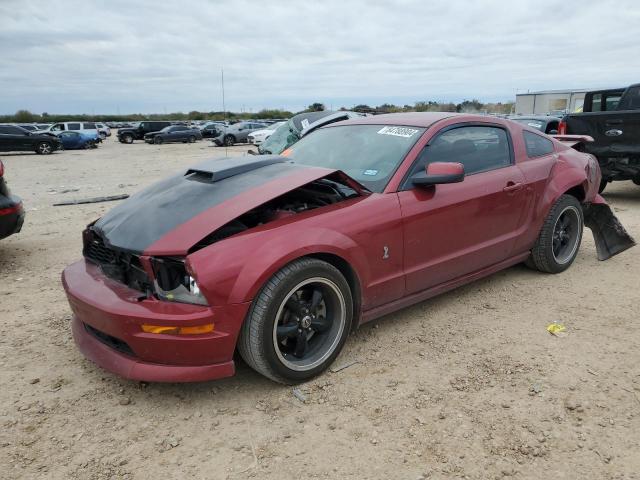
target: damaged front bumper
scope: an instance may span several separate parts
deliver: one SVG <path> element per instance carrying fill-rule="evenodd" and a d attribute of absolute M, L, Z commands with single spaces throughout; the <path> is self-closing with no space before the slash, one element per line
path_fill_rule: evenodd
<path fill-rule="evenodd" d="M 128 379 L 155 382 L 190 382 L 217 379 L 233 375 L 235 371 L 233 359 L 237 336 L 248 307 L 248 303 L 212 307 L 168 302 L 142 298 L 139 292 L 104 275 L 99 267 L 82 259 L 64 270 L 62 278 L 63 285 L 73 312 L 72 331 L 77 346 L 86 357 L 105 369 Z M 195 326 L 214 323 L 215 327 L 212 332 L 192 335 L 181 335 L 153 333 L 143 330 L 142 325 L 166 325 Z"/>
<path fill-rule="evenodd" d="M 636 244 L 635 240 L 629 235 L 618 219 L 613 213 L 610 207 L 600 195 L 596 195 L 594 201 L 586 204 L 583 207 L 585 225 L 590 228 L 593 234 L 596 247 L 598 260 L 606 260 L 632 247 Z"/>

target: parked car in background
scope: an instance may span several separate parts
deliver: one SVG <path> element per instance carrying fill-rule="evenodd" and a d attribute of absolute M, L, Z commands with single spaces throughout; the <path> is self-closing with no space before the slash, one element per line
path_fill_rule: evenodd
<path fill-rule="evenodd" d="M 57 150 L 61 147 L 61 141 L 54 135 L 45 133 L 41 133 L 37 131 L 31 132 L 15 125 L 0 125 L 0 151 L 4 152 L 15 151 L 33 151 L 39 154 L 49 154 Z"/>
<path fill-rule="evenodd" d="M 270 135 L 269 139 L 264 141 L 258 148 L 259 154 L 279 154 L 295 143 L 304 136 L 323 126 L 352 118 L 356 118 L 365 116 L 365 114 L 349 111 L 341 111 L 337 112 L 329 111 L 320 111 L 318 112 L 307 112 L 296 115 L 288 120 L 285 124 L 280 126 Z"/>
<path fill-rule="evenodd" d="M 220 135 L 221 132 L 225 125 L 224 122 L 208 122 L 200 127 L 201 135 L 202 133 L 203 138 L 214 138 Z"/>
<path fill-rule="evenodd" d="M 507 118 L 540 131 L 546 134 L 558 134 L 559 124 L 562 118 L 551 116 L 531 116 L 510 115 Z"/>
<path fill-rule="evenodd" d="M 98 130 L 100 136 L 103 140 L 107 137 L 111 136 L 111 129 L 106 124 L 100 123 L 96 123 L 96 126 Z"/>
<path fill-rule="evenodd" d="M 3 163 L 0 159 L 0 240 L 14 234 L 19 233 L 23 225 L 25 214 L 22 203 L 20 198 L 11 194 L 5 179 L 5 168 Z"/>
<path fill-rule="evenodd" d="M 600 173 L 595 159 L 533 129 L 511 121 L 483 116 L 442 112 L 381 115 L 332 124 L 306 136 L 290 148 L 287 157 L 275 156 L 214 159 L 185 169 L 129 198 L 88 226 L 83 233 L 83 259 L 66 268 L 61 278 L 73 313 L 72 330 L 76 344 L 87 357 L 105 369 L 134 380 L 176 382 L 209 380 L 234 375 L 234 354 L 237 350 L 251 369 L 281 383 L 302 383 L 324 371 L 339 354 L 350 332 L 359 325 L 522 262 L 539 271 L 557 274 L 570 268 L 578 253 L 585 224 L 593 230 L 599 259 L 607 259 L 635 244 L 597 192 Z"/>
<path fill-rule="evenodd" d="M 33 132 L 39 130 L 38 126 L 34 124 L 15 124 L 20 127 L 31 132 Z"/>
<path fill-rule="evenodd" d="M 146 134 L 159 131 L 173 124 L 169 121 L 143 121 L 138 124 L 128 128 L 122 128 L 118 130 L 117 134 L 119 142 L 130 144 L 134 142 L 134 140 L 143 140 Z"/>
<path fill-rule="evenodd" d="M 62 122 L 51 125 L 46 131 L 56 135 L 60 132 L 65 131 L 75 131 L 79 132 L 96 137 L 98 141 L 102 141 L 102 138 L 95 122 Z"/>
<path fill-rule="evenodd" d="M 257 130 L 253 132 L 248 135 L 248 143 L 255 145 L 259 145 L 269 138 L 273 134 L 277 128 L 286 123 L 285 121 L 269 124 L 267 128 L 261 130 Z"/>
<path fill-rule="evenodd" d="M 640 185 L 640 84 L 634 84 L 627 88 L 623 88 L 595 91 L 586 93 L 582 113 L 572 113 L 563 117 L 559 130 L 559 134 L 578 135 L 590 135 L 594 141 L 585 145 L 585 151 L 596 156 L 598 160 L 602 174 L 601 192 L 605 189 L 608 182 L 623 180 L 632 180 L 636 185 Z"/>
<path fill-rule="evenodd" d="M 212 139 L 212 142 L 219 146 L 225 145 L 226 146 L 230 146 L 239 143 L 246 143 L 249 134 L 257 130 L 263 129 L 267 126 L 262 123 L 250 122 L 242 121 L 226 127 L 221 127 L 220 131 L 218 136 Z"/>
<path fill-rule="evenodd" d="M 84 132 L 72 131 L 64 131 L 58 133 L 58 138 L 61 140 L 63 148 L 68 150 L 75 149 L 97 148 L 99 142 L 98 141 L 94 134 L 88 134 Z"/>
<path fill-rule="evenodd" d="M 145 134 L 144 141 L 148 143 L 160 144 L 174 142 L 192 143 L 203 138 L 199 129 L 181 125 L 171 125 L 173 126 L 168 126 L 157 132 L 152 132 Z"/>

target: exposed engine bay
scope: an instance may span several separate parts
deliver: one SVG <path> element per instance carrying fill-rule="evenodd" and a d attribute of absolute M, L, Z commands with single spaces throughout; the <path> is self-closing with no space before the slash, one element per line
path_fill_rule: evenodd
<path fill-rule="evenodd" d="M 273 199 L 247 212 L 223 226 L 196 244 L 190 251 L 191 253 L 221 240 L 261 225 L 306 211 L 330 205 L 355 197 L 360 195 L 336 175 L 319 179 Z"/>

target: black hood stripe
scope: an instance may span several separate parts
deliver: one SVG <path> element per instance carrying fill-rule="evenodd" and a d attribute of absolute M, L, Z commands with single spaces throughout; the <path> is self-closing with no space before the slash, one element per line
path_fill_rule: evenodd
<path fill-rule="evenodd" d="M 150 246 L 166 234 L 197 215 L 242 193 L 276 179 L 285 177 L 308 167 L 294 164 L 284 157 L 270 156 L 254 160 L 250 158 L 228 158 L 220 160 L 209 160 L 187 171 L 156 183 L 134 195 L 107 213 L 94 224 L 93 229 L 108 246 L 127 252 L 141 254 Z"/>

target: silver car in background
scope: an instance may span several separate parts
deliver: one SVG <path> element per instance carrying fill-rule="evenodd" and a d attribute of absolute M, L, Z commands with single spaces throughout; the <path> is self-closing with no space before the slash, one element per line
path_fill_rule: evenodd
<path fill-rule="evenodd" d="M 247 143 L 249 134 L 255 131 L 264 129 L 268 127 L 266 124 L 255 122 L 244 121 L 228 126 L 221 126 L 219 129 L 219 135 L 213 138 L 212 142 L 219 146 L 231 146 L 237 143 Z"/>

